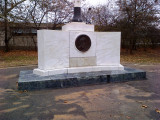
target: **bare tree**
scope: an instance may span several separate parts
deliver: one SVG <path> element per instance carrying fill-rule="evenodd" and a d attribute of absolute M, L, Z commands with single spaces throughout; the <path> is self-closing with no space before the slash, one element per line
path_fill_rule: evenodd
<path fill-rule="evenodd" d="M 71 21 L 70 20 L 73 12 L 72 8 L 73 4 L 71 2 L 64 0 L 35 0 L 31 0 L 30 2 L 30 6 L 28 10 L 29 15 L 28 19 L 29 18 L 30 23 L 32 23 L 33 22 L 36 28 L 39 29 L 42 23 L 45 23 L 47 25 L 46 23 L 51 23 L 52 25 L 52 29 L 56 29 L 58 25 L 63 24 L 65 22 Z"/>
<path fill-rule="evenodd" d="M 71 21 L 73 14 L 73 3 L 69 2 L 66 2 L 66 0 L 54 0 L 53 4 L 50 11 L 48 15 L 49 15 L 49 20 L 50 18 L 52 25 L 53 23 L 52 29 L 56 29 L 57 27 L 62 25 L 63 24 Z"/>
<path fill-rule="evenodd" d="M 87 22 L 85 23 L 91 24 L 89 23 L 95 24 L 97 32 L 98 31 L 111 31 L 113 30 L 113 26 L 115 22 L 116 16 L 115 17 L 115 12 L 111 11 L 109 8 L 109 3 L 105 5 L 99 5 L 95 7 L 94 6 L 90 6 L 83 8 L 82 16 L 84 20 L 85 21 Z"/>
<path fill-rule="evenodd" d="M 144 39 L 147 35 L 147 29 L 151 27 L 152 26 L 156 26 L 158 21 L 157 12 L 157 8 L 156 10 L 154 2 L 146 0 L 128 0 L 122 1 L 124 0 L 118 0 L 118 2 L 117 3 L 120 9 L 119 9 L 120 11 L 118 19 L 119 24 L 121 24 L 120 27 L 121 25 L 122 34 L 126 32 L 123 36 L 124 39 L 129 40 L 129 46 L 130 44 L 129 50 L 130 48 L 130 52 L 132 55 L 132 51 L 136 48 L 136 44 L 138 39 L 144 40 Z"/>
<path fill-rule="evenodd" d="M 10 21 L 14 20 L 16 15 L 14 14 L 14 10 L 18 8 L 20 4 L 21 4 L 26 0 L 6 0 L 3 2 L 1 2 L 0 10 L 1 8 L 0 16 L 0 20 L 3 21 L 4 21 L 5 35 L 5 41 L 4 39 L 5 43 L 5 51 L 8 52 L 9 50 L 9 41 L 11 38 L 11 36 L 8 36 L 8 21 Z"/>

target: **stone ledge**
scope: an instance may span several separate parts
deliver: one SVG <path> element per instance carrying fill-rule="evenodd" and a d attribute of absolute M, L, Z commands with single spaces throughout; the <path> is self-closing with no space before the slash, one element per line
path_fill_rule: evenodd
<path fill-rule="evenodd" d="M 120 64 L 118 65 L 102 66 L 96 66 L 80 67 L 65 68 L 59 69 L 47 70 L 35 69 L 34 68 L 33 73 L 41 76 L 48 76 L 62 74 L 78 73 L 85 72 L 94 72 L 103 71 L 120 70 L 124 70 L 124 66 L 123 66 Z"/>
<path fill-rule="evenodd" d="M 126 81 L 135 80 L 146 79 L 146 72 L 143 72 L 145 71 L 130 68 L 126 68 L 123 70 L 119 70 L 105 71 L 95 72 L 83 73 L 65 74 L 49 76 L 41 76 L 33 74 L 33 72 L 32 70 L 28 71 L 21 71 L 19 77 L 18 86 L 18 90 L 33 90 L 37 89 L 54 88 L 61 88 L 74 87 L 88 85 L 98 84 L 114 82 L 122 82 Z"/>
<path fill-rule="evenodd" d="M 81 22 L 72 22 L 67 24 L 63 26 L 62 27 L 62 31 L 81 31 L 94 32 L 94 25 L 88 24 Z"/>

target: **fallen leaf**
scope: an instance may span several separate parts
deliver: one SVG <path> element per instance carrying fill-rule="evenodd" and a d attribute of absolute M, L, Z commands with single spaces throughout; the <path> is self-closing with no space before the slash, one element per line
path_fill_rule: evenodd
<path fill-rule="evenodd" d="M 155 110 L 157 111 L 155 112 L 160 113 L 160 110 L 158 109 Z"/>
<path fill-rule="evenodd" d="M 26 90 L 24 90 L 24 92 L 29 92 Z"/>
<path fill-rule="evenodd" d="M 149 106 L 143 105 L 142 104 L 142 108 L 147 108 Z"/>
<path fill-rule="evenodd" d="M 64 103 L 68 103 L 68 101 L 64 101 Z"/>
<path fill-rule="evenodd" d="M 19 93 L 23 93 L 23 91 L 18 91 Z"/>

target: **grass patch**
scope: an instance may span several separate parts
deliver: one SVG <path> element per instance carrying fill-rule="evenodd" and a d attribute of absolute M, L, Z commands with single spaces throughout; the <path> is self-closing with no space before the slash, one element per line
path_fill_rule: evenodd
<path fill-rule="evenodd" d="M 132 55 L 130 55 L 127 51 L 122 49 L 121 52 L 121 63 L 130 63 L 145 64 L 155 64 L 160 63 L 160 48 L 156 48 L 158 49 L 147 49 L 145 52 L 143 49 L 139 49 L 133 52 L 135 53 Z"/>
<path fill-rule="evenodd" d="M 20 66 L 37 65 L 38 63 L 38 56 L 36 51 L 11 51 L 7 53 L 0 51 L 0 68 L 11 67 Z M 160 48 L 156 48 L 158 49 L 147 49 L 147 51 L 142 50 L 144 49 L 140 49 L 136 51 L 135 51 L 133 55 L 130 55 L 127 51 L 122 49 L 121 52 L 121 63 L 128 63 L 145 64 L 155 64 L 160 63 Z"/>
<path fill-rule="evenodd" d="M 38 61 L 38 59 L 37 52 L 33 51 L 13 51 L 6 53 L 2 51 L 0 51 L 0 68 L 9 67 L 20 66 L 33 65 L 37 65 Z"/>

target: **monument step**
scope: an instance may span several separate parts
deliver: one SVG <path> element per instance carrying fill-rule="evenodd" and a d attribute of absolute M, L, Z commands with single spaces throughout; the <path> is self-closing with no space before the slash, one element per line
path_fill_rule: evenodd
<path fill-rule="evenodd" d="M 145 72 L 142 70 L 135 69 L 131 68 L 124 68 L 124 70 L 119 70 L 105 71 L 93 72 L 81 73 L 65 74 L 49 76 L 40 76 L 35 74 L 34 75 L 32 70 L 28 71 L 21 71 L 19 77 L 18 86 L 18 90 L 33 90 L 49 88 L 54 88 L 52 89 L 60 88 L 75 87 L 89 85 L 100 84 L 104 84 L 112 82 L 120 82 L 138 80 L 142 80 L 146 79 L 146 72 Z"/>

